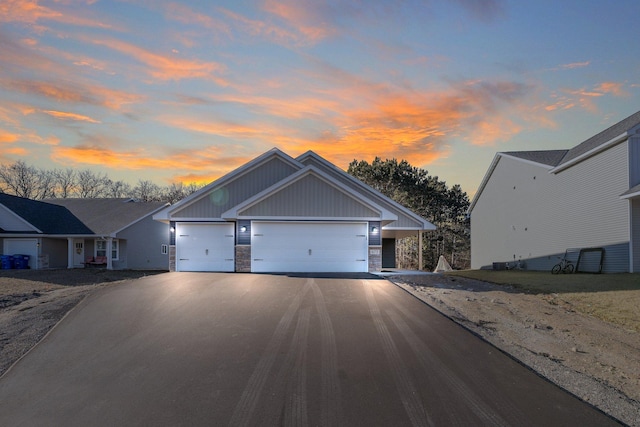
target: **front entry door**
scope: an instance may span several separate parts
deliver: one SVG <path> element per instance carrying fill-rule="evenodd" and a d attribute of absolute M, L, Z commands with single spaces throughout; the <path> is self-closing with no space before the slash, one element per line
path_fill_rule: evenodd
<path fill-rule="evenodd" d="M 84 243 L 84 239 L 74 239 L 73 244 L 74 244 L 73 257 L 73 265 L 76 267 L 80 267 L 84 266 L 85 260 Z"/>

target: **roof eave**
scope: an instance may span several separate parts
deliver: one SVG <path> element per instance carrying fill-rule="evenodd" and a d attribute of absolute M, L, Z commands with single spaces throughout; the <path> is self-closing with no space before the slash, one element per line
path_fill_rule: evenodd
<path fill-rule="evenodd" d="M 557 166 L 549 170 L 549 173 L 556 174 L 573 166 L 611 147 L 628 139 L 630 135 L 628 131 L 626 131 L 621 134 L 598 146 L 566 162 L 562 162 Z"/>

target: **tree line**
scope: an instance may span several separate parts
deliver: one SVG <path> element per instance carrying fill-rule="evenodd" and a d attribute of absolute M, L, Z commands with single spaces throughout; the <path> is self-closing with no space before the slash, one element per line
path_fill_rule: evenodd
<path fill-rule="evenodd" d="M 200 189 L 202 185 L 193 183 L 189 184 L 173 183 L 167 186 L 160 186 L 148 180 L 139 180 L 135 187 L 121 180 L 114 181 L 105 174 L 95 172 L 89 169 L 75 170 L 71 168 L 61 169 L 45 169 L 31 166 L 20 160 L 12 164 L 0 164 L 0 191 L 4 193 L 35 200 L 54 198 L 135 198 L 145 202 L 158 201 L 174 203 Z"/>
<path fill-rule="evenodd" d="M 467 211 L 470 205 L 468 196 L 457 184 L 450 187 L 436 176 L 429 175 L 427 170 L 414 167 L 405 160 L 383 160 L 377 157 L 371 162 L 353 160 L 349 165 L 348 173 L 362 181 L 436 225 L 437 230 L 423 233 L 423 260 L 426 270 L 433 270 L 436 266 L 440 255 L 444 255 L 453 268 L 470 268 L 470 232 Z M 418 269 L 418 237 L 409 237 L 396 242 L 398 268 Z"/>

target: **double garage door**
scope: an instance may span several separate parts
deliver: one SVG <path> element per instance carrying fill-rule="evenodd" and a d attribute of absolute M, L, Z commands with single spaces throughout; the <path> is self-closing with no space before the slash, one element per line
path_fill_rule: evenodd
<path fill-rule="evenodd" d="M 288 222 L 253 221 L 251 225 L 251 272 L 368 272 L 368 254 L 367 223 Z M 177 271 L 234 271 L 234 224 L 176 224 Z"/>

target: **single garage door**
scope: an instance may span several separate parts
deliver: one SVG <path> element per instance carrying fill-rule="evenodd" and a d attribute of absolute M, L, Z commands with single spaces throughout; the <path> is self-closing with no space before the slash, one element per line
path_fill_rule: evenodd
<path fill-rule="evenodd" d="M 185 223 L 176 223 L 176 271 L 211 271 L 234 272 L 234 223 L 219 224 Z"/>
<path fill-rule="evenodd" d="M 253 222 L 251 247 L 253 272 L 368 272 L 368 258 L 367 223 L 330 223 L 308 222 Z"/>
<path fill-rule="evenodd" d="M 28 265 L 31 269 L 37 269 L 37 260 L 38 252 L 37 239 L 25 238 L 27 239 L 5 239 L 4 241 L 3 254 L 12 256 L 18 254 L 23 255 L 27 255 L 30 257 Z"/>

